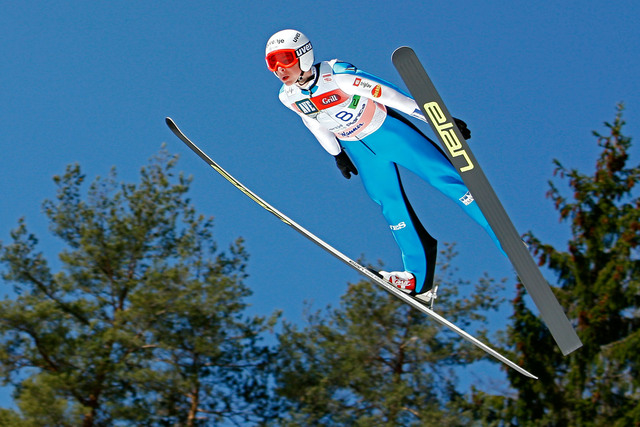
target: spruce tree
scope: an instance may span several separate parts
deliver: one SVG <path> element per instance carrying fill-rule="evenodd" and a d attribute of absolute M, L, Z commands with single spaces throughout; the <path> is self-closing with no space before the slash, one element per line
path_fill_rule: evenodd
<path fill-rule="evenodd" d="M 554 345 L 548 332 L 524 303 L 524 291 L 521 286 L 514 302 L 514 314 L 508 340 L 520 355 L 525 366 L 541 377 L 537 382 L 509 375 L 512 387 L 517 391 L 517 398 L 494 398 L 478 392 L 473 397 L 476 410 L 492 412 L 493 419 L 501 419 L 505 426 L 511 423 L 524 426 L 619 426 L 640 425 L 640 330 L 640 199 L 636 186 L 640 180 L 640 164 L 630 165 L 631 138 L 624 135 L 623 105 L 619 104 L 613 123 L 605 123 L 608 134 L 593 133 L 602 150 L 590 175 L 567 168 L 557 159 L 555 174 L 567 182 L 571 191 L 567 195 L 552 181 L 548 194 L 559 214 L 560 220 L 569 224 L 572 234 L 565 249 L 558 249 L 529 233 L 528 241 L 541 266 L 545 266 L 557 276 L 557 296 L 571 318 L 584 345 L 567 357 L 563 357 Z"/>

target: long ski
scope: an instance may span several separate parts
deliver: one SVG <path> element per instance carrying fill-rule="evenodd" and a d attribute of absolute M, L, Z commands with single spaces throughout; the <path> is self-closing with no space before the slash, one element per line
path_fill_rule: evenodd
<path fill-rule="evenodd" d="M 446 327 L 506 365 L 526 376 L 537 380 L 537 377 L 508 359 L 479 340 L 424 305 L 420 302 L 389 283 L 365 267 L 354 261 L 298 224 L 265 201 L 246 187 L 220 166 L 198 147 L 180 130 L 172 119 L 167 117 L 166 122 L 171 131 L 204 161 L 238 189 L 256 203 L 301 234 L 381 287 L 401 300 L 430 317 L 440 324 Z"/>
<path fill-rule="evenodd" d="M 565 356 L 583 345 L 544 277 L 524 244 L 488 180 L 455 123 L 431 80 L 413 50 L 408 47 L 400 47 L 392 54 L 392 61 L 413 97 L 419 105 L 434 133 L 438 138 L 450 160 L 459 172 L 463 180 L 501 243 L 519 277 L 538 309 L 542 318 L 562 352 Z"/>

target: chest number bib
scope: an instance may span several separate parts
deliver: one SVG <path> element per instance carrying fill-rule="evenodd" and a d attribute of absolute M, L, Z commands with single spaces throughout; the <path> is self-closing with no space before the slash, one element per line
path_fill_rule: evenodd
<path fill-rule="evenodd" d="M 337 118 L 341 120 L 346 122 L 350 121 L 353 117 L 353 114 L 346 111 L 340 111 L 334 116 Z"/>

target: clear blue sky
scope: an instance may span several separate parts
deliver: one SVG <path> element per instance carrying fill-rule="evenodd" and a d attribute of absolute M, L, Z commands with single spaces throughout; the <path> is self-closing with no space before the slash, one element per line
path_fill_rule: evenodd
<path fill-rule="evenodd" d="M 2 48 L 1 77 L 0 240 L 7 241 L 20 216 L 41 239 L 41 249 L 53 258 L 61 245 L 48 235 L 48 223 L 41 211 L 41 202 L 56 195 L 52 175 L 63 173 L 66 165 L 78 162 L 89 178 L 106 175 L 115 164 L 121 180 L 137 181 L 139 170 L 165 141 L 170 152 L 180 154 L 179 169 L 195 177 L 190 196 L 202 213 L 215 216 L 217 241 L 223 248 L 238 236 L 244 237 L 251 256 L 248 284 L 253 290 L 253 311 L 264 315 L 283 308 L 285 319 L 300 320 L 304 301 L 313 301 L 315 309 L 337 303 L 347 284 L 361 279 L 357 274 L 275 219 L 213 172 L 165 128 L 164 117 L 170 115 L 197 144 L 248 187 L 296 221 L 352 258 L 382 259 L 391 270 L 400 268 L 399 252 L 376 205 L 368 199 L 358 179 L 343 180 L 333 162 L 293 113 L 284 108 L 277 99 L 279 83 L 266 69 L 263 57 L 266 39 L 277 30 L 292 27 L 304 31 L 313 41 L 316 59 L 341 58 L 402 87 L 402 83 L 389 58 L 395 48 L 408 44 L 416 50 L 452 113 L 466 121 L 473 132 L 472 148 L 520 232 L 531 230 L 544 241 L 561 246 L 570 235 L 545 197 L 555 158 L 589 173 L 599 150 L 590 131 L 603 129 L 602 121 L 612 121 L 618 101 L 626 104 L 627 135 L 637 135 L 640 121 L 638 2 L 571 1 L 540 4 L 523 1 L 390 2 L 386 1 L 215 2 L 211 1 L 5 2 L 0 17 Z M 414 176 L 404 174 L 409 197 L 428 230 L 441 242 L 456 242 L 460 253 L 457 262 L 463 276 L 473 280 L 484 272 L 513 282 L 514 272 L 481 229 L 464 217 L 458 208 Z M 638 147 L 634 147 L 632 160 L 638 162 Z"/>

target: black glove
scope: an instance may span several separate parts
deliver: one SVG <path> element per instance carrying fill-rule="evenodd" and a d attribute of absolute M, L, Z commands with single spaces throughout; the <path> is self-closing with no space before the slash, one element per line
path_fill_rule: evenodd
<path fill-rule="evenodd" d="M 346 152 L 342 151 L 337 155 L 335 156 L 336 164 L 342 174 L 346 179 L 350 179 L 351 175 L 350 174 L 358 175 L 358 171 L 351 161 Z"/>
<path fill-rule="evenodd" d="M 453 117 L 453 119 L 456 125 L 460 131 L 464 139 L 467 140 L 471 138 L 471 133 L 467 126 L 467 125 L 463 120 Z"/>

